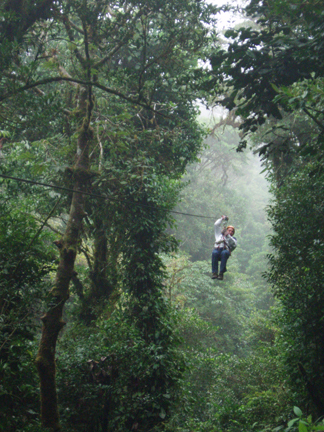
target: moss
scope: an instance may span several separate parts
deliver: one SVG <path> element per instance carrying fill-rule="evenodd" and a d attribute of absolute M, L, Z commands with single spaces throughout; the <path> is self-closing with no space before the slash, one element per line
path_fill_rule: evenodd
<path fill-rule="evenodd" d="M 79 180 L 86 182 L 96 175 L 96 174 L 88 170 L 81 167 L 67 167 L 65 170 L 65 171 L 69 177 L 69 178 L 73 177 L 78 179 Z"/>
<path fill-rule="evenodd" d="M 83 135 L 83 138 L 87 140 L 92 140 L 94 136 L 94 131 L 92 127 L 90 125 L 89 119 L 86 117 L 84 117 L 81 126 L 78 131 L 80 135 Z"/>

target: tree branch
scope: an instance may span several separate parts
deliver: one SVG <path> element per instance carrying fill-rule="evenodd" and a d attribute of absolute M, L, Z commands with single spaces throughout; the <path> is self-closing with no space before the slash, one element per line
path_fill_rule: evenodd
<path fill-rule="evenodd" d="M 79 61 L 82 67 L 84 68 L 86 67 L 86 63 L 85 60 L 79 51 L 75 42 L 75 40 L 72 31 L 71 24 L 67 17 L 65 15 L 57 14 L 58 18 L 60 18 L 64 25 L 68 36 L 71 43 L 73 43 L 75 46 L 74 53 L 76 57 Z"/>
<path fill-rule="evenodd" d="M 310 113 L 306 107 L 302 109 L 304 110 L 303 111 L 318 125 L 321 130 L 324 130 L 324 125 L 320 122 L 319 122 L 315 116 Z"/>
<path fill-rule="evenodd" d="M 97 82 L 85 81 L 73 78 L 65 77 L 52 77 L 42 80 L 38 81 L 34 83 L 27 84 L 19 88 L 15 91 L 6 93 L 0 96 L 0 102 L 1 102 L 19 93 L 35 88 L 35 87 L 51 83 L 56 82 L 64 81 L 77 83 L 84 86 L 88 86 L 91 85 L 102 90 L 107 93 L 112 94 L 132 104 L 141 106 L 146 109 L 151 111 L 164 118 L 171 119 L 170 117 L 154 109 L 148 105 L 143 103 L 139 102 L 138 98 L 135 99 L 124 95 L 116 90 L 112 89 L 101 84 Z"/>
<path fill-rule="evenodd" d="M 105 57 L 99 61 L 94 65 L 94 69 L 102 65 L 111 59 L 116 52 L 118 52 L 121 47 L 124 46 L 131 36 L 132 37 L 134 34 L 134 30 L 132 27 L 133 23 L 136 23 L 137 19 L 141 16 L 143 8 L 142 9 L 141 7 L 129 24 L 128 22 L 127 25 L 130 29 L 125 35 L 119 43 L 108 53 L 106 57 Z M 121 24 L 120 26 L 123 27 L 125 26 L 125 19 Z"/>
<path fill-rule="evenodd" d="M 54 206 L 37 232 L 31 240 L 26 249 L 23 255 L 12 273 L 12 277 L 14 277 L 18 269 L 25 258 L 30 248 L 38 236 L 39 236 L 45 225 L 52 215 L 56 209 L 61 199 L 61 196 L 57 201 Z"/>
<path fill-rule="evenodd" d="M 67 18 L 66 18 L 70 26 L 71 27 L 79 33 L 83 35 L 84 33 L 82 29 L 80 28 L 70 20 Z"/>

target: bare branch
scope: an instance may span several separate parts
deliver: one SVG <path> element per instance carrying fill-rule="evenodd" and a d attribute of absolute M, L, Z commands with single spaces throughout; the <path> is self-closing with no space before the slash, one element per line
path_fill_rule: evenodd
<path fill-rule="evenodd" d="M 219 128 L 223 126 L 224 128 L 227 126 L 231 126 L 234 128 L 239 128 L 242 123 L 242 121 L 236 114 L 236 110 L 234 109 L 235 110 L 231 110 L 225 118 L 221 118 L 219 122 L 214 125 L 211 132 L 214 133 Z"/>

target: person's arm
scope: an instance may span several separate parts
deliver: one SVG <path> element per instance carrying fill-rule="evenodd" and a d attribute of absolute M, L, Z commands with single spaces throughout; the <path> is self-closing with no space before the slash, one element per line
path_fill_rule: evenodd
<path fill-rule="evenodd" d="M 219 227 L 220 227 L 223 220 L 223 217 L 219 218 L 218 221 L 217 219 L 214 225 L 216 227 L 214 228 Z"/>
<path fill-rule="evenodd" d="M 217 242 L 217 237 L 219 237 L 221 235 L 222 229 L 221 225 L 223 220 L 227 217 L 225 216 L 223 216 L 217 220 L 216 221 L 214 225 L 215 239 Z"/>
<path fill-rule="evenodd" d="M 222 228 L 222 224 L 223 220 L 228 220 L 227 216 L 223 216 L 218 219 L 217 220 L 214 224 L 215 238 L 216 242 L 219 241 L 220 241 L 220 235 L 221 235 L 223 230 Z"/>
<path fill-rule="evenodd" d="M 228 220 L 228 217 L 224 215 L 222 215 L 220 219 L 219 217 L 218 221 L 217 219 L 214 225 L 215 227 L 217 226 L 221 226 L 222 221 L 224 220 Z"/>

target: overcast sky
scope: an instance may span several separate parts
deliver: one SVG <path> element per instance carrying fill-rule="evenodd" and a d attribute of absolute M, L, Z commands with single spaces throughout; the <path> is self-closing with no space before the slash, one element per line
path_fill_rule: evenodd
<path fill-rule="evenodd" d="M 220 32 L 235 26 L 239 22 L 243 19 L 238 14 L 234 14 L 231 12 L 223 12 L 218 19 L 218 28 Z M 221 107 L 208 110 L 201 104 L 199 104 L 199 108 L 201 112 L 200 118 L 206 121 L 208 117 L 210 122 L 213 122 L 213 117 L 219 118 L 220 116 L 225 115 L 225 110 Z M 235 2 L 228 0 L 206 0 L 206 2 L 219 6 L 225 5 L 229 3 L 233 6 L 242 6 L 249 1 L 245 0 L 236 0 Z"/>
<path fill-rule="evenodd" d="M 225 12 L 220 15 L 219 20 L 219 29 L 222 30 L 227 29 L 234 26 L 234 25 L 242 19 L 238 14 L 234 14 L 231 12 Z M 247 0 L 236 0 L 235 2 L 228 0 L 206 0 L 207 3 L 210 3 L 220 7 L 229 3 L 230 5 L 234 7 L 238 6 L 242 6 L 248 2 Z"/>

